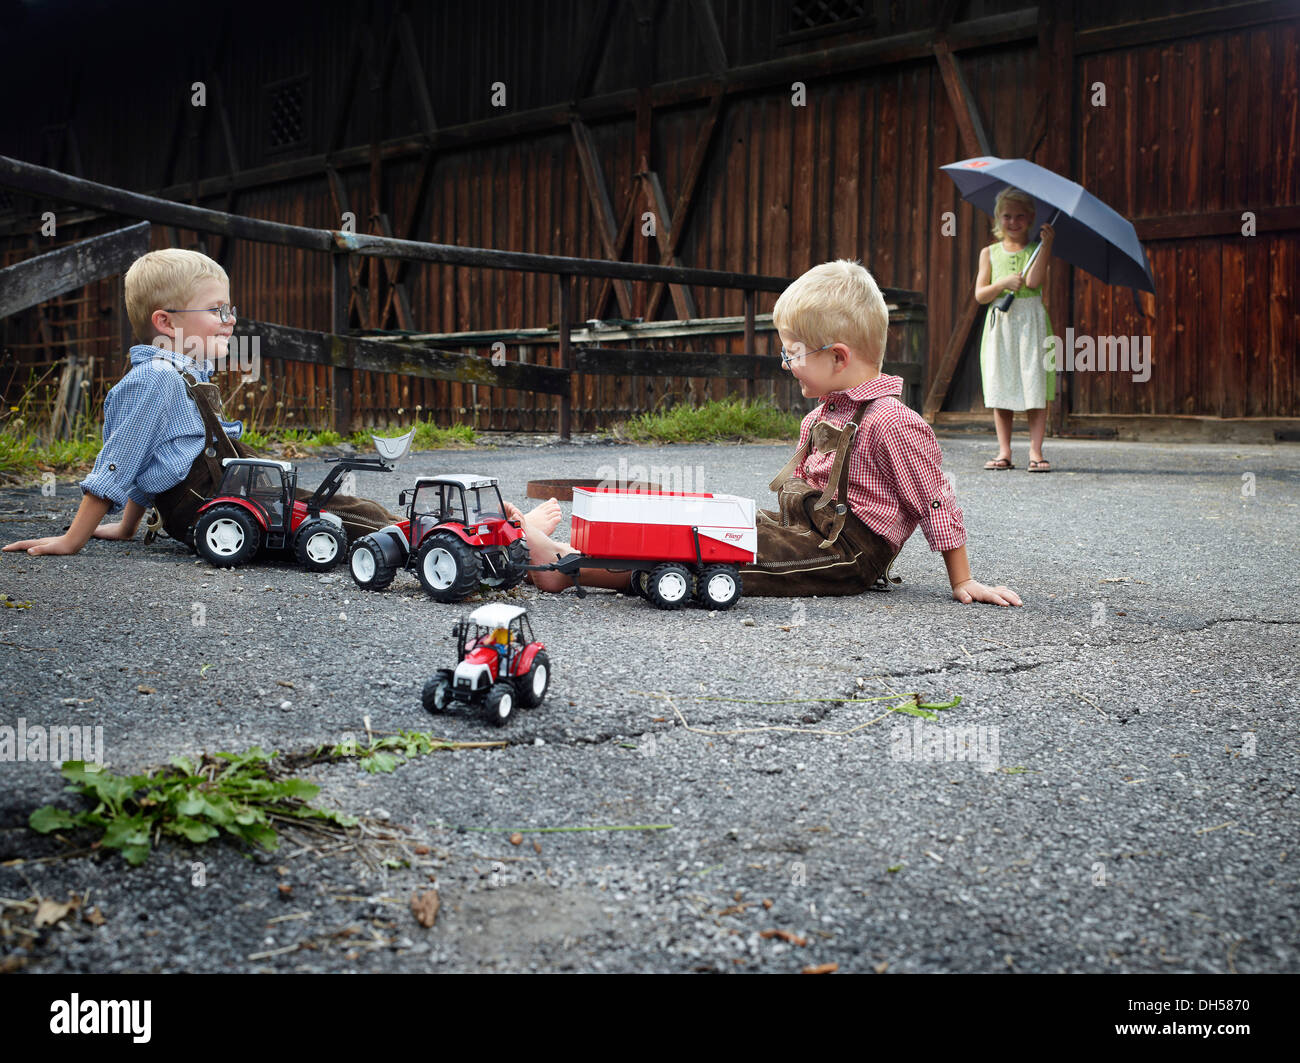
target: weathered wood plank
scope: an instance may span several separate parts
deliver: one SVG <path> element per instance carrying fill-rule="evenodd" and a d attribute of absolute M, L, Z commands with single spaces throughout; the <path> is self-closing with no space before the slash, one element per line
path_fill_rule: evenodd
<path fill-rule="evenodd" d="M 250 320 L 241 320 L 236 327 L 236 336 L 258 337 L 263 358 L 274 358 L 330 366 L 340 373 L 363 370 L 380 373 L 398 374 L 494 387 L 515 388 L 549 394 L 565 394 L 569 374 L 558 369 L 516 362 L 494 366 L 488 358 L 406 344 L 400 344 L 354 336 L 341 336 Z"/>
<path fill-rule="evenodd" d="M 660 377 L 751 379 L 778 379 L 785 373 L 779 357 L 718 354 L 707 352 L 675 351 L 647 349 L 588 347 L 574 350 L 574 372 L 598 375 L 629 374 Z"/>
<path fill-rule="evenodd" d="M 0 270 L 0 318 L 14 314 L 101 279 L 124 272 L 134 260 L 149 251 L 149 222 L 141 222 L 131 226 L 69 245 Z"/>

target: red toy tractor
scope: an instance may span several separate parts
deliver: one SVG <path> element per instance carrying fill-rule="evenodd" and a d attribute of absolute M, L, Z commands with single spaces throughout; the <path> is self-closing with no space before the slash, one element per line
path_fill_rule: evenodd
<path fill-rule="evenodd" d="M 550 681 L 549 659 L 543 644 L 535 639 L 524 608 L 502 603 L 493 603 L 481 607 L 453 627 L 459 660 L 455 669 L 442 669 L 425 684 L 422 697 L 424 707 L 431 713 L 442 713 L 455 702 L 482 709 L 493 724 L 503 727 L 512 717 L 516 707 L 534 708 L 544 700 Z"/>
<path fill-rule="evenodd" d="M 206 500 L 198 511 L 192 534 L 194 548 L 205 560 L 217 567 L 239 567 L 254 557 L 260 549 L 291 552 L 308 571 L 327 571 L 347 554 L 348 539 L 338 516 L 322 510 L 339 489 L 344 472 L 355 470 L 389 471 L 393 466 L 379 458 L 351 458 L 340 460 L 308 500 L 296 500 L 297 471 L 292 463 L 270 459 L 234 458 L 223 460 L 225 472 L 216 497 Z"/>
<path fill-rule="evenodd" d="M 520 523 L 506 518 L 497 479 L 465 473 L 420 478 L 414 488 L 400 492 L 399 506 L 407 506 L 407 519 L 358 539 L 352 546 L 348 564 L 356 584 L 365 589 L 382 590 L 391 583 L 398 570 L 413 568 L 428 595 L 441 602 L 460 602 L 484 586 L 504 590 L 519 584 L 527 574 L 528 548 Z"/>

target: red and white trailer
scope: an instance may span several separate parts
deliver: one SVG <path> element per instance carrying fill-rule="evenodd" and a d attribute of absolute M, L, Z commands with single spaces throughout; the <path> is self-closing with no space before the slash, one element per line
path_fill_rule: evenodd
<path fill-rule="evenodd" d="M 754 562 L 757 543 L 754 499 L 703 492 L 652 492 L 606 488 L 593 489 L 574 487 L 571 544 L 579 551 L 548 567 L 573 576 L 576 587 L 579 570 L 584 567 L 631 571 L 633 589 L 661 609 L 678 609 L 692 596 L 705 608 L 729 609 L 743 593 L 739 566 Z"/>

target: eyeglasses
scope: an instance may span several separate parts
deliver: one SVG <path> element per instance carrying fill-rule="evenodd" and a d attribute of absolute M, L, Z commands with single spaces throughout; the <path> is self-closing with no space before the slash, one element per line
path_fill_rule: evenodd
<path fill-rule="evenodd" d="M 805 352 L 801 351 L 791 354 L 782 346 L 780 350 L 780 355 L 783 367 L 789 369 L 793 362 L 804 359 L 808 353 L 816 353 L 834 346 L 834 341 L 812 351 Z"/>
<path fill-rule="evenodd" d="M 237 317 L 236 306 L 226 303 L 207 308 L 181 309 L 162 308 L 169 313 L 214 312 L 218 314 L 223 324 Z"/>

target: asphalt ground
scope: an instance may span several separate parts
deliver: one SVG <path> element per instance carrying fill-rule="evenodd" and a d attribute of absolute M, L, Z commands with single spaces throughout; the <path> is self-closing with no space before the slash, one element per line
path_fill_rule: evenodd
<path fill-rule="evenodd" d="M 360 592 L 343 569 L 323 578 L 278 562 L 215 571 L 173 543 L 92 543 L 72 559 L 0 554 L 0 592 L 27 608 L 0 608 L 0 725 L 101 725 L 110 768 L 135 771 L 179 755 L 254 747 L 297 753 L 373 731 L 425 730 L 459 741 L 508 738 L 508 748 L 436 752 L 375 776 L 348 762 L 304 769 L 323 788 L 317 802 L 367 819 L 354 847 L 326 841 L 252 853 L 224 840 L 196 846 L 163 840 L 145 866 L 131 869 L 112 851 L 81 855 L 89 835 L 59 840 L 26 829 L 34 807 L 75 803 L 51 763 L 0 762 L 0 896 L 88 897 L 101 925 L 73 913 L 53 926 L 0 938 L 5 965 L 33 971 L 793 971 L 830 962 L 849 972 L 1277 972 L 1297 970 L 1297 680 L 1300 448 L 1047 441 L 1056 472 L 1027 476 L 1024 440 L 1016 438 L 1016 471 L 981 472 L 990 439 L 942 440 L 965 516 L 975 577 L 1017 589 L 1023 609 L 954 603 L 941 562 L 917 532 L 898 559 L 899 589 L 839 599 L 742 599 L 732 612 L 666 612 L 613 592 L 518 593 L 554 663 L 549 699 L 500 732 L 475 717 L 426 715 L 419 689 L 436 668 L 454 664 L 453 622 L 471 607 L 434 604 L 408 574 L 382 594 Z M 790 453 L 786 445 L 633 447 L 591 444 L 415 453 L 392 475 L 363 474 L 357 492 L 391 505 L 414 476 L 467 470 L 500 477 L 506 498 L 522 502 L 528 479 L 638 472 L 772 502 L 765 485 Z M 67 483 L 45 498 L 35 486 L 0 492 L 4 541 L 58 531 L 74 512 L 79 493 Z M 928 721 L 886 710 L 914 691 L 926 702 L 962 701 Z M 407 905 L 412 894 L 433 889 L 442 903 L 433 928 L 420 927 Z M 584 827 L 669 826 L 661 830 L 546 830 Z M 325 465 L 310 461 L 299 482 L 315 483 Z"/>

